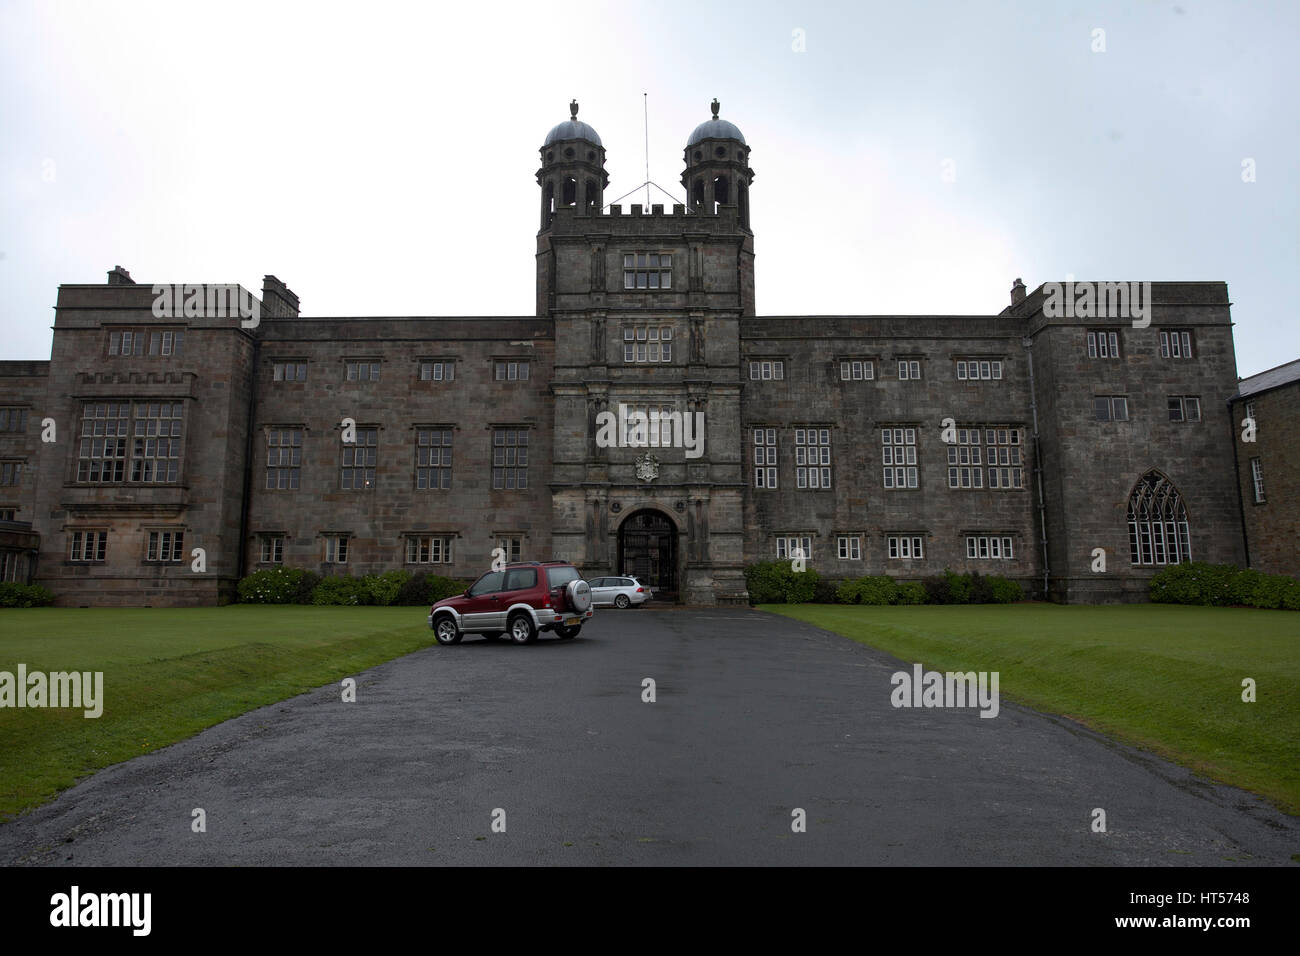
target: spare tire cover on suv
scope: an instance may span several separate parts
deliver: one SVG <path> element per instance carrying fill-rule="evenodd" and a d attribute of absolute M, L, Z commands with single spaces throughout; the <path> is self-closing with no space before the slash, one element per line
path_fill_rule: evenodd
<path fill-rule="evenodd" d="M 569 582 L 566 589 L 570 604 L 577 612 L 586 612 L 591 606 L 591 597 L 590 588 L 586 580 L 578 579 Z"/>

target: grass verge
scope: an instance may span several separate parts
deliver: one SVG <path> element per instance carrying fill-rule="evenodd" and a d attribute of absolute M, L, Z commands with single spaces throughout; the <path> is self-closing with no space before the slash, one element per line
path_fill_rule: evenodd
<path fill-rule="evenodd" d="M 20 662 L 30 671 L 103 671 L 105 700 L 102 717 L 87 720 L 82 710 L 0 708 L 0 822 L 48 800 L 80 778 L 106 766 L 172 744 L 234 716 L 341 679 L 434 643 L 421 607 L 363 607 L 233 606 L 189 609 L 11 609 L 0 612 L 0 670 L 15 673 Z"/>
<path fill-rule="evenodd" d="M 1159 754 L 1213 778 L 1261 794 L 1292 815 L 1300 815 L 1300 617 L 1291 611 L 1158 605 L 1076 606 L 1020 604 L 1007 606 L 870 607 L 826 605 L 765 605 L 762 609 L 799 619 L 937 671 L 1000 671 L 1000 694 L 1041 711 L 1065 716 L 1118 739 Z M 1256 681 L 1256 703 L 1242 702 L 1244 678 Z"/>

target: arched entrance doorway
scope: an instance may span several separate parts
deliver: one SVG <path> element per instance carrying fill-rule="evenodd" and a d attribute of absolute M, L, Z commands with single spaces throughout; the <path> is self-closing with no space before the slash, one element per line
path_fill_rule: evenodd
<path fill-rule="evenodd" d="M 618 573 L 637 577 L 644 584 L 657 589 L 659 597 L 674 599 L 678 591 L 677 572 L 677 530 L 672 520 L 659 511 L 648 509 L 632 513 L 623 522 L 618 531 Z"/>

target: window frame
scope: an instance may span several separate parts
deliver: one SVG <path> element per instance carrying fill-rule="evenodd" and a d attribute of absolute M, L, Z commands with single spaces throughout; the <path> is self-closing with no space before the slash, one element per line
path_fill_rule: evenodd
<path fill-rule="evenodd" d="M 886 553 L 889 560 L 925 560 L 924 534 L 899 534 L 886 534 Z"/>
<path fill-rule="evenodd" d="M 419 425 L 414 428 L 414 465 L 413 488 L 418 491 L 439 491 L 452 489 L 455 445 L 455 427 L 451 425 Z"/>
<path fill-rule="evenodd" d="M 774 490 L 779 487 L 779 459 L 777 429 L 773 427 L 750 426 L 753 451 L 754 485 L 755 489 Z"/>
<path fill-rule="evenodd" d="M 359 384 L 363 383 L 370 384 L 380 382 L 382 377 L 381 369 L 382 363 L 381 359 L 361 358 L 344 359 L 345 371 L 345 382 Z"/>
<path fill-rule="evenodd" d="M 264 491 L 296 491 L 300 489 L 303 451 L 305 439 L 305 428 L 289 425 L 271 425 L 265 429 L 265 476 Z M 282 443 L 287 434 L 289 444 Z"/>
<path fill-rule="evenodd" d="M 492 426 L 491 491 L 528 491 L 528 472 L 529 428 L 525 426 Z M 508 441 L 512 435 L 515 441 Z M 513 448 L 514 454 L 508 454 Z"/>
<path fill-rule="evenodd" d="M 449 565 L 454 563 L 454 542 L 457 535 L 441 533 L 417 533 L 405 535 L 405 565 Z"/>
<path fill-rule="evenodd" d="M 168 528 L 148 529 L 145 536 L 146 544 L 145 562 L 155 564 L 172 564 L 181 563 L 184 559 L 184 529 Z"/>
<path fill-rule="evenodd" d="M 839 360 L 840 370 L 840 381 L 875 381 L 874 359 L 846 358 Z"/>
<path fill-rule="evenodd" d="M 856 561 L 862 561 L 862 535 L 837 535 L 837 552 L 839 560 Z"/>
<path fill-rule="evenodd" d="M 344 442 L 340 434 L 340 458 L 338 491 L 373 491 L 377 486 L 378 465 L 377 460 L 380 427 L 376 425 L 359 425 L 355 425 L 355 442 Z M 373 436 L 374 442 L 361 440 L 363 435 L 367 437 Z M 358 473 L 363 483 L 357 485 Z"/>
<path fill-rule="evenodd" d="M 897 426 L 885 425 L 881 427 L 882 481 L 883 488 L 887 490 L 902 491 L 919 489 L 919 435 L 916 426 Z M 899 448 L 904 449 L 901 457 L 895 452 Z"/>
<path fill-rule="evenodd" d="M 271 361 L 272 371 L 272 382 L 284 384 L 299 384 L 307 381 L 307 360 L 279 360 Z"/>
<path fill-rule="evenodd" d="M 330 533 L 323 536 L 324 540 L 324 557 L 323 564 L 346 565 L 350 556 L 350 534 L 344 533 Z"/>
<path fill-rule="evenodd" d="M 108 528 L 76 528 L 68 530 L 67 550 L 65 551 L 66 559 L 69 563 L 87 564 L 94 563 L 106 563 L 106 559 L 108 532 Z M 90 547 L 92 535 L 95 536 L 93 552 Z M 94 554 L 87 558 L 85 554 Z"/>
<path fill-rule="evenodd" d="M 260 544 L 260 554 L 259 563 L 266 564 L 283 564 L 286 536 L 282 534 L 259 534 Z"/>
<path fill-rule="evenodd" d="M 765 358 L 763 359 L 749 359 L 749 377 L 751 381 L 784 381 L 784 359 L 775 359 Z"/>
<path fill-rule="evenodd" d="M 832 470 L 832 445 L 829 427 L 817 426 L 801 426 L 794 429 L 796 489 L 815 491 L 831 490 Z"/>
<path fill-rule="evenodd" d="M 493 360 L 493 382 L 504 383 L 526 382 L 530 380 L 530 359 L 512 357 Z"/>
<path fill-rule="evenodd" d="M 794 533 L 785 533 L 776 535 L 776 560 L 803 560 L 811 564 L 812 558 L 812 550 L 811 543 L 813 536 Z M 795 549 L 802 549 L 803 553 L 800 557 L 794 554 Z"/>
<path fill-rule="evenodd" d="M 1098 423 L 1121 422 L 1129 422 L 1131 418 L 1127 395 L 1093 395 L 1093 418 Z M 1106 403 L 1107 417 L 1099 417 L 1098 414 L 1101 409 L 1100 401 Z M 1123 409 L 1123 416 L 1116 415 L 1117 409 Z"/>
<path fill-rule="evenodd" d="M 623 266 L 624 284 L 621 291 L 628 292 L 674 292 L 672 284 L 673 258 L 675 252 L 641 250 L 623 251 Z M 651 259 L 655 260 L 654 266 L 649 263 Z"/>
<path fill-rule="evenodd" d="M 419 359 L 417 363 L 416 373 L 417 381 L 424 382 L 434 382 L 442 384 L 453 382 L 455 378 L 455 371 L 456 361 L 452 359 Z"/>
<path fill-rule="evenodd" d="M 0 434 L 10 435 L 25 434 L 27 430 L 27 424 L 30 410 L 28 406 L 17 405 L 0 406 Z"/>
<path fill-rule="evenodd" d="M 1194 338 L 1190 329 L 1183 329 L 1174 328 L 1160 330 L 1159 339 L 1160 357 L 1164 359 L 1181 360 L 1190 360 L 1196 358 Z"/>

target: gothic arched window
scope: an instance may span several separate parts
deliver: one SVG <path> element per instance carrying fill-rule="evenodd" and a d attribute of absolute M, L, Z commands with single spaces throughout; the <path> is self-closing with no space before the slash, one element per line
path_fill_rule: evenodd
<path fill-rule="evenodd" d="M 1155 471 L 1150 471 L 1138 481 L 1130 497 L 1127 515 L 1132 563 L 1136 565 L 1160 565 L 1180 563 L 1191 560 L 1189 525 L 1185 505 L 1177 489 L 1166 477 Z"/>

